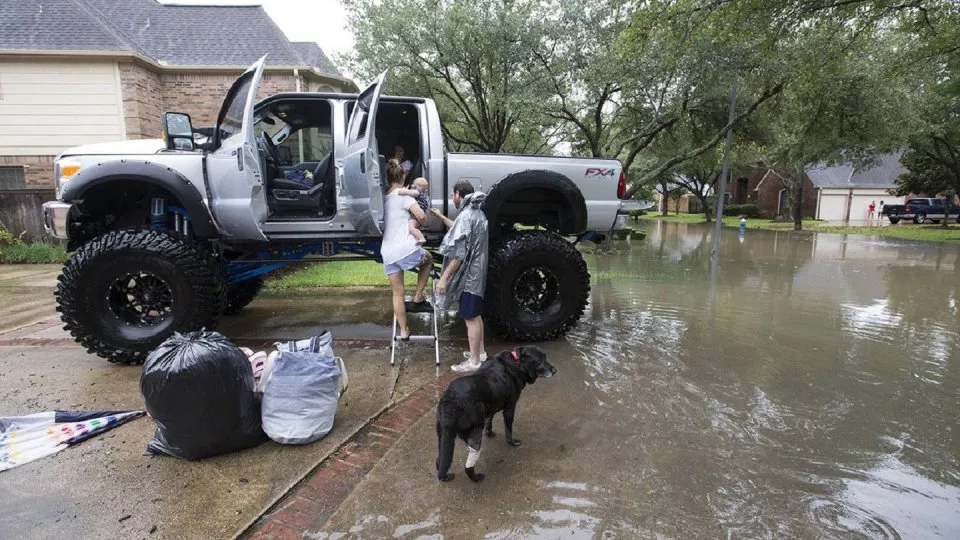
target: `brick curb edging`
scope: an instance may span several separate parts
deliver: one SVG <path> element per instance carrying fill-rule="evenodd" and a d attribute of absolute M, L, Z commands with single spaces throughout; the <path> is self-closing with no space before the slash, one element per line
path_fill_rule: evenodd
<path fill-rule="evenodd" d="M 237 537 L 253 539 L 285 539 L 302 538 L 304 531 L 321 528 L 368 473 L 400 439 L 407 430 L 435 406 L 440 392 L 458 375 L 451 373 L 428 383 L 372 419 L 309 473 L 277 503 Z"/>

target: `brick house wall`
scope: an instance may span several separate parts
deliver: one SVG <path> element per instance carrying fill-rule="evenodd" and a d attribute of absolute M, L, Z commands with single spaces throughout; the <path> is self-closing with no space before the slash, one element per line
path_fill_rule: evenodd
<path fill-rule="evenodd" d="M 773 173 L 767 174 L 770 169 L 763 167 L 755 167 L 748 178 L 748 188 L 755 197 L 752 203 L 757 205 L 761 214 L 766 217 L 773 218 L 777 216 L 779 204 L 780 191 L 785 188 L 781 179 Z M 816 214 L 817 198 L 816 188 L 805 175 L 802 186 L 802 217 L 813 218 Z M 762 179 L 766 176 L 766 180 Z"/>
<path fill-rule="evenodd" d="M 25 189 L 42 189 L 53 188 L 54 184 L 53 175 L 53 163 L 55 156 L 0 156 L 0 167 L 22 167 L 24 173 Z"/>
<path fill-rule="evenodd" d="M 771 169 L 764 167 L 750 167 L 733 171 L 732 179 L 727 183 L 726 190 L 728 196 L 725 205 L 756 204 L 762 217 L 773 218 L 777 217 L 780 190 L 784 189 L 783 181 L 773 173 L 767 174 Z M 817 203 L 817 192 L 815 187 L 809 179 L 805 177 L 803 184 L 802 216 L 811 218 L 815 216 Z M 680 202 L 675 198 L 670 198 L 667 205 L 671 212 L 675 211 L 679 202 L 681 213 L 695 213 L 702 212 L 699 201 L 690 194 L 682 196 Z M 658 193 L 657 197 L 658 203 L 661 197 Z"/>
<path fill-rule="evenodd" d="M 213 126 L 220 108 L 228 90 L 239 74 L 190 74 L 163 74 L 160 79 L 160 90 L 164 111 L 175 111 L 190 114 L 194 126 Z M 277 93 L 296 91 L 296 78 L 292 74 L 264 74 L 258 89 L 258 100 Z M 156 115 L 154 124 L 159 134 L 161 112 Z M 307 85 L 303 84 L 301 88 L 305 90 Z"/>
<path fill-rule="evenodd" d="M 693 194 L 685 194 L 679 197 L 672 196 L 667 199 L 667 209 L 670 214 L 681 213 L 702 213 L 703 210 L 699 200 Z M 654 196 L 657 203 L 656 207 L 658 212 L 662 212 L 663 204 L 663 196 L 658 193 Z"/>
<path fill-rule="evenodd" d="M 118 64 L 121 80 L 121 90 L 125 125 L 128 139 L 158 138 L 160 134 L 160 117 L 163 107 L 161 91 L 161 79 L 159 75 L 151 70 L 131 62 Z"/>

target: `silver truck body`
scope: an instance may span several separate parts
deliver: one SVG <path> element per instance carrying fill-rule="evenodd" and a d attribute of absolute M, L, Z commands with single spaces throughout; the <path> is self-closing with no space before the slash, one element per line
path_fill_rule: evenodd
<path fill-rule="evenodd" d="M 586 203 L 587 215 L 586 230 L 607 231 L 613 228 L 622 201 L 616 197 L 617 186 L 622 167 L 616 159 L 606 159 L 500 154 L 449 153 L 447 157 L 447 180 L 451 186 L 460 180 L 469 180 L 477 190 L 489 192 L 503 179 L 519 171 L 535 170 L 556 172 L 573 181 L 581 192 Z"/>
<path fill-rule="evenodd" d="M 225 102 L 221 117 L 232 111 L 238 130 L 212 151 L 168 149 L 163 139 L 141 140 L 80 146 L 63 151 L 56 159 L 58 201 L 44 204 L 45 222 L 51 235 L 67 237 L 67 220 L 72 206 L 83 199 L 63 201 L 64 188 L 75 179 L 61 177 L 60 170 L 78 168 L 83 172 L 120 162 L 136 161 L 169 169 L 188 181 L 197 192 L 218 236 L 226 242 L 262 242 L 272 240 L 340 239 L 378 236 L 382 228 L 382 195 L 385 184 L 377 162 L 385 152 L 377 148 L 375 123 L 378 104 L 400 102 L 418 109 L 421 148 L 416 149 L 423 158 L 423 174 L 429 182 L 434 205 L 452 218 L 457 214 L 451 199 L 451 187 L 459 180 L 469 180 L 475 188 L 488 193 L 510 176 L 529 171 L 551 172 L 569 180 L 579 190 L 586 208 L 586 218 L 578 221 L 576 235 L 590 230 L 608 231 L 614 227 L 622 203 L 616 196 L 622 168 L 618 160 L 499 154 L 445 153 L 438 111 L 432 99 L 381 96 L 384 75 L 361 94 L 286 94 L 283 99 L 324 100 L 331 104 L 332 118 L 333 157 L 336 169 L 336 213 L 323 219 L 272 219 L 266 201 L 267 186 L 258 156 L 254 128 L 262 103 L 253 102 L 263 70 L 263 58 L 240 77 Z M 439 223 L 432 223 L 426 232 L 441 233 Z"/>

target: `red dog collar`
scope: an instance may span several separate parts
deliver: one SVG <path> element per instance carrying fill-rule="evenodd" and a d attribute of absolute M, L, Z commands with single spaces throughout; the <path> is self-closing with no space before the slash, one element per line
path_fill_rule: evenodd
<path fill-rule="evenodd" d="M 519 363 L 520 361 L 520 357 L 517 351 L 516 350 L 512 350 L 511 353 L 516 362 Z"/>

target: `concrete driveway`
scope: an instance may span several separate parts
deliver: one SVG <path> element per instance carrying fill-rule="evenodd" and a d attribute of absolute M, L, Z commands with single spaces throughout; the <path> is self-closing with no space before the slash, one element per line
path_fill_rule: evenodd
<path fill-rule="evenodd" d="M 33 322 L 37 322 L 56 315 L 52 294 L 55 286 L 60 267 L 53 265 L 1 265 L 0 270 L 0 318 L 0 333 Z"/>
<path fill-rule="evenodd" d="M 238 343 L 260 348 L 273 339 L 308 337 L 323 328 L 333 329 L 336 353 L 345 359 L 351 386 L 341 402 L 333 432 L 319 442 L 303 446 L 282 446 L 269 441 L 254 449 L 195 462 L 143 455 L 155 424 L 146 416 L 51 456 L 0 474 L 0 500 L 4 501 L 0 519 L 0 538 L 123 537 L 220 538 L 238 535 L 351 436 L 389 406 L 438 376 L 430 352 L 412 348 L 394 368 L 389 365 L 389 305 L 378 291 L 358 295 L 317 295 L 313 298 L 266 297 L 254 303 L 243 315 L 226 320 L 221 330 Z M 144 409 L 139 387 L 140 367 L 113 365 L 80 349 L 59 327 L 52 296 L 59 266 L 3 266 L 0 275 L 0 417 L 54 410 L 105 410 Z M 458 356 L 459 346 L 444 350 L 444 357 Z M 320 312 L 328 324 L 320 325 Z"/>

